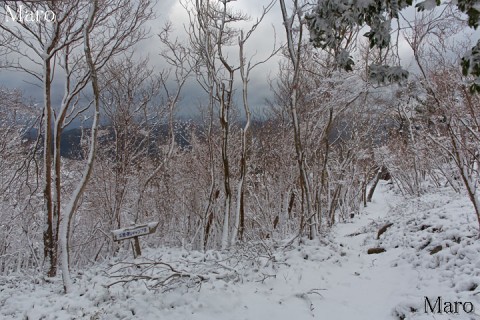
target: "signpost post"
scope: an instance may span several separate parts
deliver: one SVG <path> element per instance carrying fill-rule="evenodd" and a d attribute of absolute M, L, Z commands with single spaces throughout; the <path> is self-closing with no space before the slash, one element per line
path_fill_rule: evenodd
<path fill-rule="evenodd" d="M 134 225 L 130 227 L 114 230 L 111 231 L 113 235 L 113 241 L 121 241 L 133 238 L 132 248 L 134 254 L 134 258 L 141 256 L 141 250 L 139 241 L 138 237 L 154 233 L 159 223 L 160 222 L 150 222 L 150 223 L 139 225 Z"/>

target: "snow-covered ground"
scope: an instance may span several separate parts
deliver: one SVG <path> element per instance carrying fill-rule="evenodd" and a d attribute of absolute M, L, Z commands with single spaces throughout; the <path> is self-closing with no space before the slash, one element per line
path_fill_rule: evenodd
<path fill-rule="evenodd" d="M 115 260 L 76 275 L 76 292 L 64 296 L 60 277 L 47 282 L 40 276 L 14 275 L 0 278 L 0 319 L 196 319 L 200 320 L 225 319 L 276 319 L 376 320 L 389 319 L 480 319 L 480 248 L 477 224 L 472 207 L 467 198 L 454 193 L 448 189 L 438 189 L 418 198 L 405 198 L 391 191 L 392 186 L 384 182 L 379 186 L 372 203 L 350 221 L 336 225 L 325 238 L 293 246 L 284 244 L 250 244 L 233 251 L 204 253 L 179 249 L 163 248 L 144 250 L 143 258 L 135 260 Z M 470 302 L 475 309 L 467 314 L 457 303 L 458 314 L 443 314 L 425 313 L 425 297 L 429 297 L 433 306 L 441 296 L 441 309 L 450 302 Z M 368 248 L 385 248 L 385 253 L 367 255 Z M 379 229 L 389 223 L 393 224 L 377 239 Z M 130 282 L 133 275 L 142 279 Z"/>

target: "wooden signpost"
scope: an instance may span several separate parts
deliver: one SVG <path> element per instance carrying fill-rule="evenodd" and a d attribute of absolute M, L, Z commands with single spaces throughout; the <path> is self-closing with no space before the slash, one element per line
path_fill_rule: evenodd
<path fill-rule="evenodd" d="M 132 248 L 134 254 L 134 258 L 141 256 L 141 250 L 139 241 L 138 237 L 154 233 L 159 223 L 160 222 L 150 222 L 150 223 L 139 225 L 134 225 L 130 227 L 114 230 L 111 231 L 113 235 L 113 241 L 121 241 L 133 238 Z"/>

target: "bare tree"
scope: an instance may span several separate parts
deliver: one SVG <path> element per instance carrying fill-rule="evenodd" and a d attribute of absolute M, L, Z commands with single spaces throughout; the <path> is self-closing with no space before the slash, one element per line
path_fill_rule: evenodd
<path fill-rule="evenodd" d="M 295 145 L 300 181 L 302 192 L 302 204 L 305 198 L 306 212 L 306 220 L 309 226 L 309 238 L 314 240 L 317 236 L 317 223 L 312 204 L 313 200 L 313 196 L 311 188 L 311 182 L 308 175 L 306 167 L 305 151 L 304 149 L 298 114 L 299 83 L 301 74 L 301 61 L 303 41 L 302 4 L 297 0 L 292 1 L 293 7 L 290 14 L 287 10 L 286 4 L 284 0 L 279 1 L 281 7 L 283 20 L 287 38 L 287 56 L 291 63 L 293 69 L 289 92 L 290 98 L 288 106 L 293 126 Z M 303 233 L 303 222 L 299 232 Z M 296 38 L 294 28 L 298 30 Z"/>
<path fill-rule="evenodd" d="M 246 31 L 235 29 L 232 24 L 241 21 L 248 21 L 249 17 L 239 12 L 233 11 L 229 1 L 209 1 L 197 0 L 189 12 L 191 19 L 190 25 L 191 31 L 191 42 L 195 53 L 200 62 L 199 74 L 205 69 L 206 75 L 199 76 L 200 83 L 208 94 L 210 113 L 213 114 L 213 108 L 218 105 L 221 134 L 221 153 L 223 176 L 223 192 L 224 208 L 221 247 L 226 248 L 238 239 L 243 237 L 245 222 L 245 184 L 247 173 L 247 139 L 251 117 L 248 99 L 248 84 L 250 73 L 256 66 L 265 62 L 275 54 L 277 49 L 273 48 L 272 53 L 263 60 L 254 62 L 250 58 L 247 62 L 245 51 L 245 44 L 260 24 L 263 19 L 273 6 L 273 1 L 264 7 L 260 16 Z M 239 72 L 242 80 L 242 100 L 247 122 L 241 131 L 241 144 L 239 174 L 237 189 L 235 217 L 232 213 L 233 204 L 235 200 L 233 183 L 234 173 L 237 168 L 232 165 L 231 156 L 231 127 L 232 113 L 234 109 L 235 74 Z M 207 239 L 211 224 L 210 206 L 214 195 L 213 177 L 205 216 L 206 230 L 204 239 Z M 238 38 L 238 44 L 239 56 L 237 60 L 229 58 L 226 51 L 235 45 L 234 38 Z M 210 167 L 213 173 L 214 167 Z"/>
<path fill-rule="evenodd" d="M 160 79 L 154 76 L 152 69 L 148 67 L 148 59 L 143 59 L 134 63 L 133 56 L 129 55 L 119 60 L 111 62 L 102 75 L 104 87 L 101 97 L 106 116 L 113 131 L 112 143 L 114 149 L 104 154 L 108 158 L 113 157 L 114 181 L 113 185 L 115 189 L 113 195 L 106 197 L 110 199 L 111 220 L 118 229 L 123 224 L 120 212 L 127 192 L 129 174 L 148 156 L 152 141 L 154 137 L 151 131 L 155 128 L 162 117 L 162 110 L 151 105 L 159 95 L 161 83 Z M 133 223 L 137 214 L 131 217 Z"/>
<path fill-rule="evenodd" d="M 70 274 L 69 265 L 69 253 L 68 238 L 70 234 L 70 225 L 80 198 L 89 180 L 93 170 L 93 166 L 96 153 L 98 125 L 100 113 L 100 91 L 97 70 L 92 55 L 92 49 L 90 41 L 90 34 L 94 25 L 94 20 L 98 9 L 98 4 L 97 0 L 93 0 L 83 34 L 84 42 L 84 49 L 90 76 L 94 99 L 94 118 L 92 126 L 91 139 L 91 143 L 86 166 L 81 180 L 72 195 L 64 216 L 62 217 L 59 228 L 59 234 L 60 255 L 63 283 L 65 293 L 70 293 L 72 289 L 73 285 Z"/>
<path fill-rule="evenodd" d="M 56 56 L 64 52 L 67 62 L 72 48 L 81 37 L 82 28 L 78 26 L 80 16 L 84 11 L 85 6 L 79 1 L 75 1 L 68 4 L 60 3 L 46 3 L 39 6 L 45 10 L 61 12 L 54 23 L 46 21 L 39 23 L 35 29 L 23 21 L 18 21 L 0 25 L 3 37 L 7 36 L 12 37 L 17 41 L 5 42 L 8 53 L 6 67 L 27 73 L 42 84 L 44 96 L 43 133 L 44 155 L 43 163 L 45 211 L 46 225 L 44 235 L 44 243 L 45 257 L 48 261 L 49 268 L 48 275 L 53 277 L 56 273 L 57 261 L 57 247 L 60 201 L 60 178 L 59 171 L 60 167 L 59 154 L 52 157 L 52 143 L 55 147 L 59 147 L 59 139 L 54 138 L 52 127 L 54 114 L 54 109 L 52 105 L 52 96 L 53 66 L 56 60 Z M 64 104 L 70 104 L 78 92 L 84 87 L 86 83 L 80 83 L 72 88 L 70 82 L 73 73 L 66 69 L 66 76 L 65 95 L 63 100 Z M 38 6 L 22 2 L 16 2 L 13 6 L 13 10 L 18 10 L 21 6 L 33 11 Z M 55 125 L 57 136 L 61 134 L 58 124 L 67 116 L 65 107 L 59 114 L 59 121 Z M 5 20 L 9 14 L 5 11 L 1 13 L 1 18 Z M 33 68 L 25 67 L 33 64 Z M 72 14 L 76 9 L 77 15 Z"/>
<path fill-rule="evenodd" d="M 194 65 L 191 61 L 190 57 L 189 50 L 182 42 L 177 39 L 171 39 L 171 25 L 167 24 L 158 35 L 161 43 L 164 47 L 160 54 L 169 66 L 169 69 L 164 70 L 160 75 L 159 83 L 165 106 L 164 115 L 165 113 L 168 130 L 168 141 L 165 150 L 160 158 L 149 171 L 145 178 L 140 180 L 138 194 L 134 208 L 135 216 L 133 221 L 136 223 L 144 216 L 148 215 L 147 208 L 142 207 L 143 198 L 148 188 L 161 172 L 166 172 L 170 162 L 177 148 L 175 126 L 175 115 L 179 105 L 185 86 L 193 71 Z M 152 123 L 153 127 L 161 125 L 162 116 Z"/>
<path fill-rule="evenodd" d="M 28 101 L 19 90 L 11 90 L 0 86 L 0 220 L 0 232 L 3 236 L 0 240 L 0 273 L 7 274 L 12 271 L 18 271 L 22 268 L 32 267 L 36 268 L 40 267 L 39 247 L 36 245 L 35 234 L 39 229 L 38 216 L 35 211 L 41 203 L 37 195 L 40 189 L 38 184 L 39 172 L 36 156 L 38 141 L 30 137 L 32 128 L 39 118 L 33 103 Z"/>
<path fill-rule="evenodd" d="M 464 30 L 466 22 L 462 20 L 458 10 L 451 5 L 445 5 L 437 10 L 426 13 L 417 14 L 412 22 L 405 19 L 409 27 L 404 33 L 405 38 L 413 51 L 415 60 L 420 70 L 418 78 L 425 92 L 426 97 L 417 99 L 420 112 L 415 115 L 423 125 L 417 127 L 424 128 L 418 135 L 424 139 L 427 139 L 449 156 L 449 160 L 453 161 L 475 210 L 476 216 L 480 227 L 480 200 L 477 190 L 479 178 L 478 172 L 479 116 L 478 108 L 479 104 L 479 97 L 473 94 L 466 85 L 466 81 L 456 66 L 461 56 L 457 49 L 469 45 L 458 41 L 454 37 Z M 410 125 L 411 142 L 415 149 L 411 151 L 417 153 L 416 142 L 412 139 L 414 130 Z M 409 122 L 415 117 L 405 115 Z"/>
<path fill-rule="evenodd" d="M 22 6 L 30 10 L 41 8 L 56 13 L 55 21 L 42 21 L 34 28 L 29 22 L 19 20 L 10 24 L 1 24 L 2 36 L 14 37 L 16 41 L 6 44 L 9 50 L 6 67 L 27 73 L 40 82 L 44 90 L 44 119 L 43 123 L 44 163 L 44 190 L 46 225 L 44 237 L 45 256 L 48 262 L 48 276 L 56 275 L 57 261 L 57 245 L 59 237 L 59 226 L 61 219 L 62 203 L 61 172 L 62 162 L 60 148 L 63 129 L 81 113 L 85 112 L 89 107 L 80 105 L 79 95 L 85 88 L 91 79 L 91 74 L 80 47 L 83 43 L 84 19 L 88 16 L 89 4 L 82 1 L 34 3 L 23 2 L 14 3 L 14 10 Z M 145 37 L 145 31 L 142 27 L 143 23 L 152 17 L 151 2 L 147 0 L 134 3 L 129 0 L 112 0 L 102 2 L 94 19 L 91 32 L 96 41 L 93 45 L 95 53 L 94 62 L 97 69 L 101 69 L 112 57 L 126 50 Z M 54 79 L 59 76 L 64 79 L 64 90 L 60 106 L 56 108 L 52 102 Z M 2 19 L 9 13 L 2 12 Z"/>
<path fill-rule="evenodd" d="M 125 1 L 118 3 L 103 3 L 99 5 L 98 1 L 94 0 L 89 9 L 88 19 L 83 28 L 83 34 L 84 52 L 88 69 L 88 75 L 92 88 L 93 95 L 94 115 L 90 140 L 90 149 L 82 178 L 71 196 L 60 225 L 61 266 L 65 292 L 69 292 L 72 288 L 69 270 L 68 245 L 68 239 L 71 233 L 70 226 L 79 201 L 91 176 L 96 152 L 98 125 L 100 113 L 100 99 L 101 91 L 98 77 L 98 73 L 110 59 L 130 48 L 145 36 L 145 32 L 142 26 L 144 22 L 152 17 L 150 1 L 143 1 L 136 3 Z M 112 25 L 110 21 L 117 22 Z M 90 39 L 94 37 L 95 43 Z"/>
<path fill-rule="evenodd" d="M 242 241 L 245 228 L 245 188 L 248 164 L 247 166 L 247 155 L 248 143 L 247 138 L 249 134 L 251 122 L 251 113 L 249 101 L 249 86 L 248 84 L 251 72 L 256 67 L 266 62 L 271 58 L 279 51 L 274 43 L 271 53 L 264 59 L 260 61 L 254 62 L 250 59 L 248 62 L 246 61 L 245 44 L 256 29 L 258 27 L 265 16 L 273 7 L 275 1 L 272 1 L 264 7 L 260 16 L 245 34 L 243 30 L 241 30 L 238 40 L 239 52 L 239 58 L 240 64 L 239 68 L 242 84 L 242 101 L 244 110 L 246 117 L 246 121 L 244 126 L 241 131 L 240 169 L 239 167 L 240 175 L 237 187 L 237 205 L 235 219 L 231 244 L 234 245 L 238 237 Z"/>

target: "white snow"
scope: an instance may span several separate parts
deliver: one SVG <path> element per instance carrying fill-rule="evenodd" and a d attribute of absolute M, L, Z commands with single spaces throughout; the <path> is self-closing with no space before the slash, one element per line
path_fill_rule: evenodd
<path fill-rule="evenodd" d="M 372 320 L 395 319 L 480 319 L 480 247 L 475 216 L 468 198 L 447 189 L 437 189 L 418 198 L 405 198 L 392 191 L 393 186 L 383 182 L 378 187 L 371 204 L 349 222 L 337 224 L 326 237 L 296 245 L 265 243 L 243 245 L 235 250 L 206 253 L 175 248 L 151 248 L 143 250 L 144 256 L 135 260 L 126 256 L 81 272 L 72 273 L 76 290 L 68 295 L 62 293 L 62 283 L 60 277 L 47 282 L 39 275 L 19 274 L 0 278 L 0 319 L 196 319 L 200 320 L 225 319 L 273 319 L 277 320 L 304 319 Z M 462 312 L 453 315 L 425 313 L 425 295 L 434 302 L 440 295 L 444 301 L 471 302 L 476 309 L 473 314 Z M 127 275 L 145 276 L 144 280 L 110 285 L 118 280 L 128 280 Z M 379 254 L 367 255 L 367 249 L 380 246 L 387 251 Z M 378 229 L 390 222 L 394 224 L 377 239 Z M 171 267 L 182 274 L 181 278 L 167 277 L 173 273 Z M 441 245 L 443 250 L 430 255 L 432 249 Z"/>

